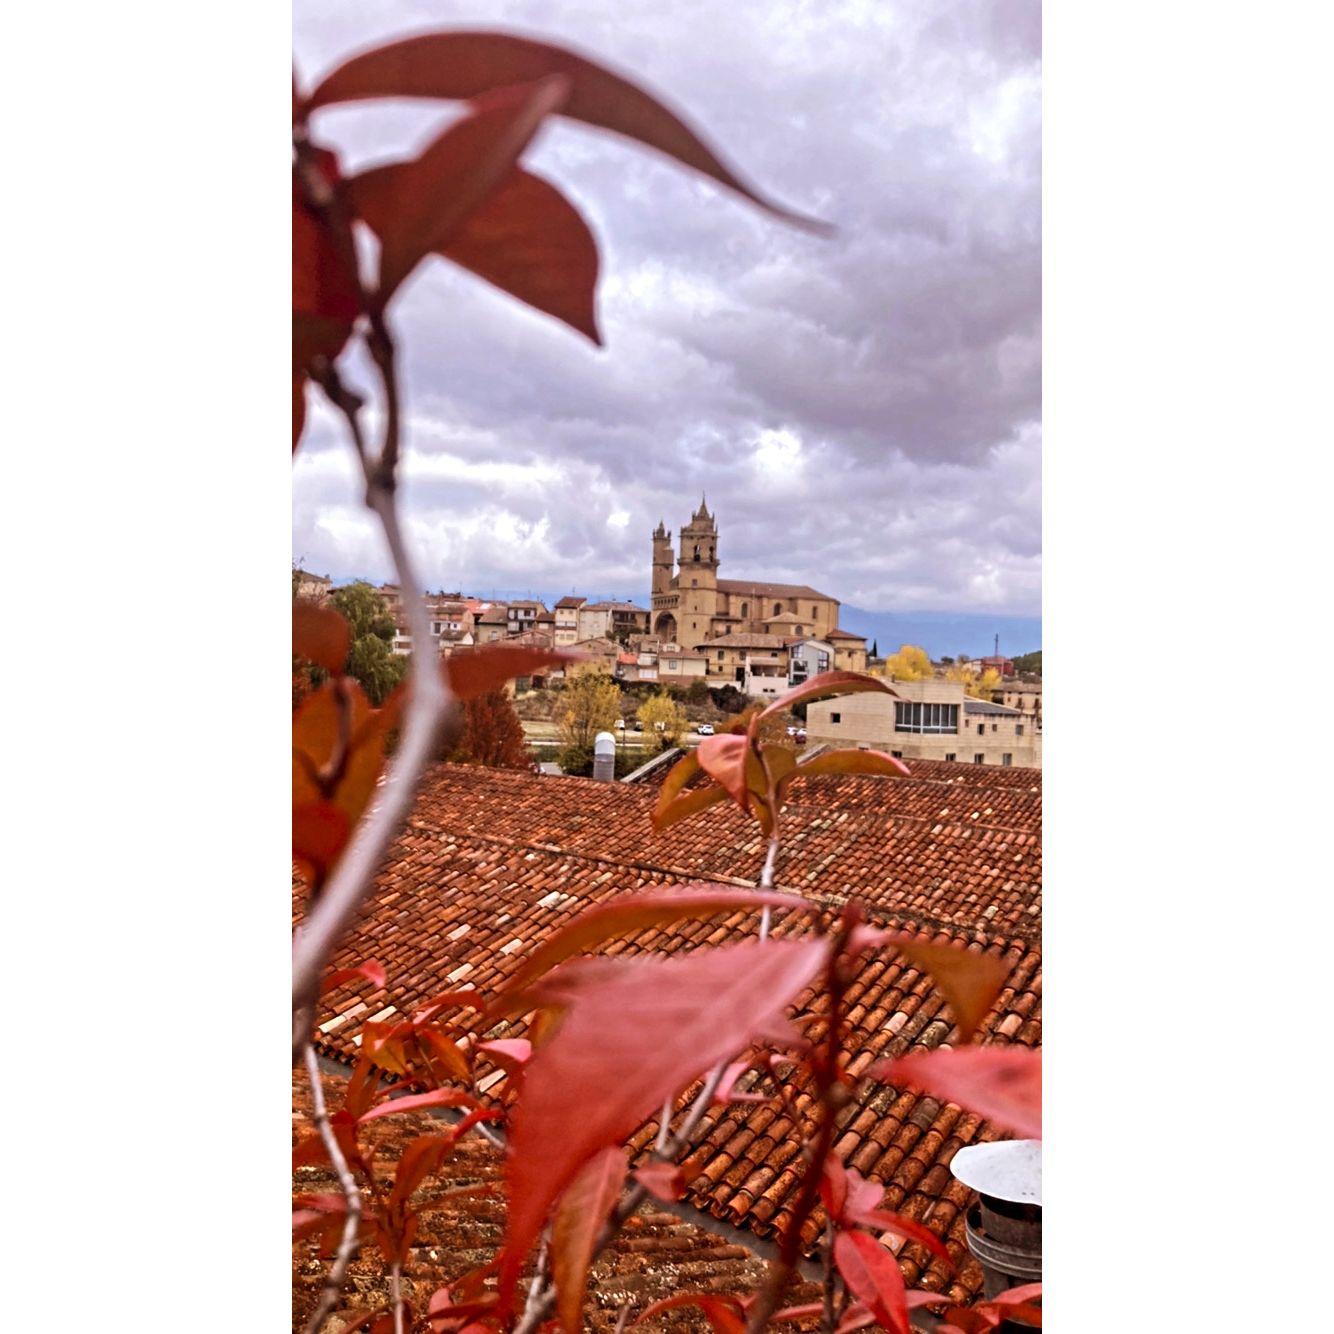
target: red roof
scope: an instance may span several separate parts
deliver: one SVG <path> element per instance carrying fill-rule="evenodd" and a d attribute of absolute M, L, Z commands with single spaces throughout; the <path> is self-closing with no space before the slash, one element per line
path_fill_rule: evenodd
<path fill-rule="evenodd" d="M 727 803 L 658 835 L 648 829 L 654 788 L 441 764 L 433 771 L 379 880 L 373 902 L 334 960 L 339 967 L 374 956 L 387 967 L 394 1004 L 404 1008 L 464 982 L 493 993 L 535 946 L 592 904 L 647 886 L 712 879 L 753 884 L 765 851 L 756 827 Z M 854 895 L 867 905 L 871 921 L 931 931 L 1007 959 L 1011 978 L 982 1029 L 982 1041 L 1036 1045 L 1040 1037 L 1040 772 L 914 762 L 912 778 L 837 777 L 794 784 L 778 885 L 835 906 Z M 842 1159 L 887 1186 L 887 1205 L 919 1219 L 944 1239 L 958 1266 L 952 1272 L 913 1242 L 899 1248 L 898 1259 L 908 1282 L 970 1300 L 980 1294 L 981 1272 L 966 1253 L 963 1214 L 970 1193 L 951 1178 L 948 1163 L 959 1146 L 996 1136 L 979 1117 L 914 1092 L 873 1085 L 842 1115 L 836 1149 Z M 783 1113 L 773 1104 L 712 1108 L 697 1133 L 688 1203 L 760 1237 L 771 1237 L 789 1215 L 799 1175 L 799 1146 Z M 848 999 L 854 1074 L 876 1059 L 939 1046 L 956 1037 L 952 1017 L 927 977 L 893 954 L 864 966 Z M 651 931 L 606 945 L 606 954 L 680 950 L 753 934 L 754 913 L 738 913 Z M 318 1016 L 323 1051 L 346 1062 L 361 1023 L 386 1009 L 389 996 L 333 992 Z M 649 1122 L 629 1142 L 636 1151 L 651 1144 L 655 1126 Z M 778 915 L 775 935 L 795 929 Z M 810 1095 L 793 1089 L 798 1107 Z"/>

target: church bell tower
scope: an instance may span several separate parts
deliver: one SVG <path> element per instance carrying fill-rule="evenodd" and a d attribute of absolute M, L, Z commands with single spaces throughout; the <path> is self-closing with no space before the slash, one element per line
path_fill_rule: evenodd
<path fill-rule="evenodd" d="M 678 589 L 680 593 L 679 634 L 683 642 L 693 647 L 712 636 L 712 621 L 718 610 L 717 577 L 718 560 L 717 551 L 718 534 L 715 521 L 707 509 L 706 501 L 702 498 L 700 506 L 687 525 L 680 530 Z"/>

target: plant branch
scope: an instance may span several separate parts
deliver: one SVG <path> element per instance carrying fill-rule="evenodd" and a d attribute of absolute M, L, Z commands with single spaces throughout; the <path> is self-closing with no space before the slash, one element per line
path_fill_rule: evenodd
<path fill-rule="evenodd" d="M 846 924 L 835 937 L 827 972 L 827 987 L 830 1007 L 828 1028 L 822 1048 L 813 1054 L 812 1062 L 820 1121 L 791 1217 L 782 1237 L 778 1256 L 771 1266 L 769 1280 L 758 1296 L 748 1318 L 747 1334 L 761 1334 L 788 1287 L 800 1256 L 803 1230 L 816 1205 L 825 1162 L 832 1148 L 837 1116 L 846 1099 L 846 1090 L 840 1081 L 839 1060 L 842 1037 L 842 1010 L 847 978 L 843 955 L 848 931 Z"/>
<path fill-rule="evenodd" d="M 293 973 L 294 1049 L 309 1036 L 307 1013 L 313 1010 L 319 980 L 334 948 L 371 892 L 378 868 L 410 809 L 420 779 L 433 758 L 438 735 L 452 703 L 447 684 L 431 654 L 429 622 L 412 561 L 404 541 L 395 504 L 392 476 L 387 479 L 381 466 L 386 453 L 396 457 L 387 439 L 379 466 L 369 457 L 359 419 L 360 400 L 343 388 L 334 368 L 326 367 L 319 381 L 346 419 L 367 481 L 367 502 L 380 521 L 403 595 L 414 649 L 411 657 L 410 694 L 405 712 L 402 740 L 376 802 L 362 820 L 294 942 Z M 392 360 L 385 371 L 392 379 Z"/>
<path fill-rule="evenodd" d="M 342 1288 L 348 1264 L 356 1245 L 361 1213 L 361 1198 L 360 1191 L 330 1125 L 323 1093 L 322 1079 L 313 1047 L 308 1041 L 304 1048 L 305 1063 L 311 1087 L 315 1123 L 346 1200 L 346 1214 L 343 1232 L 334 1260 L 327 1275 L 316 1307 L 305 1327 L 305 1334 L 317 1334 L 336 1304 Z"/>
<path fill-rule="evenodd" d="M 393 1308 L 394 1334 L 404 1334 L 403 1323 L 403 1306 L 401 1284 L 401 1264 L 396 1260 L 391 1267 L 390 1276 L 390 1291 Z"/>

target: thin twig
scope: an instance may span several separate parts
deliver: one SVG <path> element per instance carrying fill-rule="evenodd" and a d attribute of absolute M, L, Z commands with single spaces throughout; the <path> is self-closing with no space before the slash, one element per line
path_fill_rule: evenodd
<path fill-rule="evenodd" d="M 393 1308 L 394 1328 L 394 1334 L 404 1334 L 403 1323 L 403 1307 L 401 1285 L 401 1266 L 397 1260 L 391 1265 L 390 1276 L 390 1291 Z"/>
<path fill-rule="evenodd" d="M 746 1334 L 761 1334 L 773 1313 L 777 1309 L 794 1273 L 801 1250 L 803 1229 L 817 1202 L 825 1161 L 832 1147 L 840 1103 L 839 1058 L 842 1035 L 842 1008 L 847 979 L 843 956 L 847 932 L 844 928 L 834 937 L 827 970 L 827 987 L 830 1009 L 828 1029 L 823 1046 L 813 1054 L 812 1065 L 820 1117 L 819 1125 L 791 1217 L 780 1242 L 779 1254 L 770 1267 L 769 1279 L 750 1310 Z"/>
<path fill-rule="evenodd" d="M 313 1046 L 307 1041 L 304 1050 L 305 1063 L 312 1092 L 312 1104 L 316 1126 L 340 1185 L 346 1202 L 346 1214 L 343 1232 L 335 1258 L 326 1277 L 315 1309 L 305 1326 L 305 1334 L 317 1334 L 337 1303 L 351 1256 L 356 1246 L 362 1207 L 360 1191 L 330 1125 L 324 1100 L 322 1080 Z"/>
<path fill-rule="evenodd" d="M 758 885 L 761 890 L 769 890 L 773 888 L 776 861 L 779 848 L 779 839 L 776 824 L 770 837 Z M 762 942 L 768 938 L 771 920 L 771 909 L 769 905 L 765 905 L 762 909 L 759 938 Z"/>
<path fill-rule="evenodd" d="M 627 1298 L 621 1307 L 616 1324 L 612 1334 L 622 1334 L 627 1325 L 632 1307 L 631 1299 Z"/>
<path fill-rule="evenodd" d="M 835 1277 L 833 1259 L 833 1248 L 835 1233 L 832 1219 L 826 1219 L 823 1246 L 823 1303 L 822 1330 L 827 1334 L 832 1334 L 836 1327 L 835 1298 Z"/>
<path fill-rule="evenodd" d="M 321 381 L 347 420 L 367 480 L 367 502 L 380 520 L 404 598 L 414 650 L 411 656 L 411 691 L 405 714 L 401 743 L 374 806 L 358 826 L 318 902 L 314 903 L 293 944 L 293 1016 L 302 1017 L 313 1005 L 318 981 L 335 947 L 371 891 L 382 860 L 410 810 L 418 782 L 433 759 L 437 738 L 451 703 L 447 685 L 429 649 L 431 641 L 427 611 L 401 531 L 393 491 L 365 447 L 356 398 L 337 395 L 341 386 L 331 368 Z M 294 1034 L 294 1046 L 307 1038 L 307 1025 L 303 1022 Z"/>

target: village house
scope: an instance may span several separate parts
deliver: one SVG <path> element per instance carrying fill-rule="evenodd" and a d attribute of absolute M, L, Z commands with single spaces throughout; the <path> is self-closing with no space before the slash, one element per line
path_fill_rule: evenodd
<path fill-rule="evenodd" d="M 862 746 L 885 751 L 909 761 L 918 759 L 1024 768 L 1041 768 L 1041 736 L 1031 719 L 1013 708 L 968 696 L 962 683 L 930 678 L 922 681 L 892 683 L 897 699 L 878 691 L 813 702 L 807 707 L 806 730 L 810 743 L 824 742 L 838 747 Z"/>
<path fill-rule="evenodd" d="M 554 640 L 557 647 L 567 647 L 573 644 L 580 638 L 579 621 L 579 609 L 588 601 L 584 596 L 568 595 L 558 600 L 553 610 Z"/>

